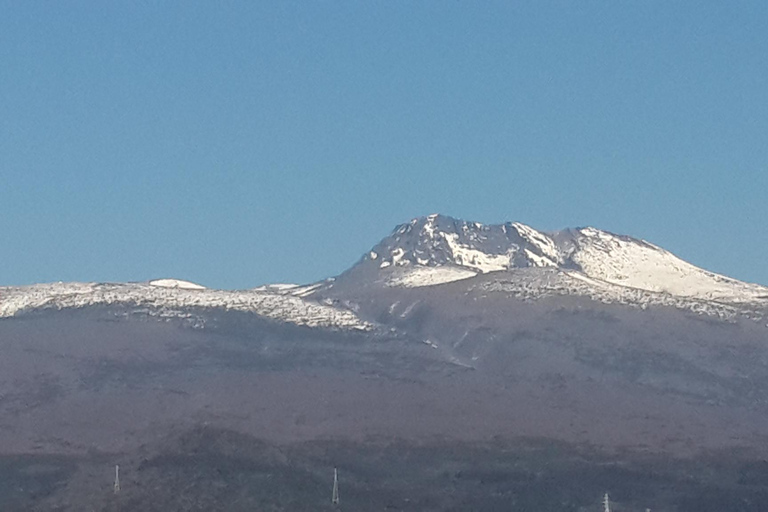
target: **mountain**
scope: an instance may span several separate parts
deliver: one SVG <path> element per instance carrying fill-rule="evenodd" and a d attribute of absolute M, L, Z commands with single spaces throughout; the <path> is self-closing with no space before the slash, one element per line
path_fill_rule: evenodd
<path fill-rule="evenodd" d="M 161 279 L 140 283 L 59 283 L 0 288 L 0 510 L 331 510 L 333 467 L 339 468 L 341 506 L 359 510 L 518 510 L 575 511 L 600 510 L 600 499 L 608 490 L 617 510 L 709 511 L 768 510 L 768 289 L 705 271 L 648 242 L 591 228 L 543 232 L 516 222 L 490 226 L 434 214 L 400 225 L 342 275 L 305 286 L 278 284 L 237 291 L 213 290 L 189 281 Z M 120 464 L 121 491 L 113 493 L 114 464 Z"/>
<path fill-rule="evenodd" d="M 399 226 L 366 255 L 357 267 L 374 267 L 384 271 L 390 285 L 421 286 L 463 279 L 480 274 L 526 268 L 543 268 L 556 269 L 575 279 L 602 285 L 616 285 L 648 292 L 686 298 L 731 303 L 756 303 L 762 306 L 768 305 L 768 287 L 745 283 L 703 270 L 648 242 L 588 227 L 545 233 L 519 223 L 491 225 L 462 221 L 439 215 L 430 215 Z"/>

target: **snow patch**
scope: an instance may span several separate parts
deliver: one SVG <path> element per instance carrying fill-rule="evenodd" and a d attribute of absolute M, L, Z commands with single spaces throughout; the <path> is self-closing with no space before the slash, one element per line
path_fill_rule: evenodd
<path fill-rule="evenodd" d="M 527 253 L 531 259 L 535 259 L 536 266 L 556 266 L 563 261 L 560 252 L 553 239 L 546 235 L 530 227 L 520 223 L 513 223 L 512 225 L 521 237 L 533 246 L 539 249 L 543 256 L 537 256 L 528 250 Z"/>
<path fill-rule="evenodd" d="M 291 295 L 299 297 L 307 297 L 312 294 L 320 288 L 324 284 L 321 282 L 310 285 L 304 286 L 300 286 L 290 290 Z"/>
<path fill-rule="evenodd" d="M 408 269 L 392 276 L 385 283 L 391 287 L 406 287 L 410 288 L 417 287 L 432 286 L 461 280 L 475 277 L 478 273 L 468 269 L 450 266 L 430 267 L 423 267 L 419 266 Z"/>
<path fill-rule="evenodd" d="M 152 286 L 164 288 L 175 288 L 191 290 L 203 290 L 207 288 L 196 283 L 191 282 L 182 280 L 165 278 L 167 279 L 160 279 L 149 281 L 149 285 Z"/>
<path fill-rule="evenodd" d="M 404 257 L 405 252 L 403 248 L 398 248 L 391 252 L 391 258 L 392 264 L 397 265 L 402 265 L 406 263 L 407 262 L 402 261 L 403 255 Z"/>
<path fill-rule="evenodd" d="M 509 252 L 505 254 L 491 254 L 460 244 L 458 240 L 458 235 L 453 233 L 440 233 L 448 245 L 451 251 L 453 259 L 456 264 L 474 269 L 480 272 L 484 273 L 508 269 L 513 252 Z"/>
<path fill-rule="evenodd" d="M 422 229 L 422 231 L 426 236 L 427 238 L 431 239 L 435 239 L 436 228 L 434 222 L 437 216 L 435 215 L 433 216 L 429 216 Z"/>

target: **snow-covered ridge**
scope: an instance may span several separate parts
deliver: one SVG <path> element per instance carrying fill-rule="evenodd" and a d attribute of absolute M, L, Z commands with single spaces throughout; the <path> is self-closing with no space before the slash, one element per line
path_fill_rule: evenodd
<path fill-rule="evenodd" d="M 322 282 L 307 285 L 287 284 L 280 283 L 278 284 L 271 284 L 263 285 L 253 289 L 253 291 L 266 292 L 282 295 L 289 295 L 303 298 L 308 297 L 320 288 L 324 283 Z"/>
<path fill-rule="evenodd" d="M 768 287 L 743 282 L 704 270 L 681 259 L 669 252 L 648 242 L 619 236 L 593 228 L 575 230 L 573 238 L 574 246 L 568 250 L 568 258 L 576 264 L 584 274 L 592 278 L 623 286 L 678 296 L 725 302 L 750 302 L 768 299 Z"/>
<path fill-rule="evenodd" d="M 520 223 L 489 225 L 463 221 L 439 215 L 429 215 L 401 225 L 363 257 L 361 264 L 372 266 L 389 275 L 388 284 L 392 286 L 426 286 L 471 277 L 467 272 L 479 274 L 525 268 L 556 268 L 580 273 L 583 277 L 613 285 L 687 298 L 728 303 L 755 303 L 768 304 L 768 287 L 746 283 L 701 269 L 648 242 L 592 228 L 569 229 L 551 233 L 542 232 Z M 419 270 L 425 268 L 462 269 L 464 272 L 439 272 Z M 439 274 L 441 279 L 432 279 Z"/>
<path fill-rule="evenodd" d="M 202 287 L 180 286 L 167 286 L 174 283 L 157 284 L 153 281 L 148 283 L 56 283 L 17 287 L 0 287 L 0 318 L 11 317 L 33 310 L 78 308 L 103 305 L 120 305 L 141 309 L 154 316 L 177 317 L 190 317 L 189 308 L 218 308 L 237 311 L 251 312 L 272 320 L 304 326 L 336 329 L 371 330 L 373 326 L 359 318 L 351 311 L 330 305 L 311 301 L 296 295 L 257 290 L 237 291 L 213 290 Z"/>
<path fill-rule="evenodd" d="M 457 281 L 474 277 L 479 273 L 468 269 L 453 266 L 431 267 L 422 267 L 413 267 L 397 272 L 389 277 L 386 284 L 390 286 L 414 287 L 429 286 Z"/>
<path fill-rule="evenodd" d="M 496 278 L 484 280 L 470 286 L 468 290 L 480 290 L 483 294 L 492 293 L 500 293 L 526 301 L 535 301 L 554 296 L 579 296 L 607 304 L 616 304 L 643 309 L 651 307 L 671 307 L 700 315 L 713 317 L 729 321 L 738 318 L 745 318 L 764 325 L 768 319 L 768 305 L 726 303 L 645 290 L 614 285 L 600 280 L 590 278 L 577 270 L 547 269 L 518 269 L 508 273 L 499 273 Z"/>

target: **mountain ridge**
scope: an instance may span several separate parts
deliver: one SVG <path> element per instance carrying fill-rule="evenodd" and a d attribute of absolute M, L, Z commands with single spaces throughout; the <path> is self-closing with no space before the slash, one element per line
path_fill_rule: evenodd
<path fill-rule="evenodd" d="M 120 304 L 148 308 L 150 314 L 162 317 L 188 315 L 187 308 L 224 308 L 255 313 L 276 321 L 335 329 L 372 329 L 375 324 L 357 317 L 353 303 L 333 299 L 339 288 L 362 286 L 411 287 L 435 286 L 457 281 L 467 281 L 467 286 L 473 286 L 478 276 L 495 276 L 477 283 L 486 289 L 503 290 L 516 296 L 532 300 L 554 294 L 580 296 L 607 303 L 614 302 L 638 307 L 669 306 L 727 319 L 742 315 L 759 321 L 768 316 L 768 287 L 743 282 L 702 269 L 647 241 L 590 227 L 544 232 L 518 222 L 483 224 L 433 213 L 398 225 L 350 268 L 338 276 L 306 285 L 271 284 L 248 290 L 231 291 L 210 289 L 194 282 L 171 278 L 155 279 L 142 283 L 55 283 L 16 287 L 0 287 L 0 317 L 11 317 L 32 310 L 79 308 L 96 305 Z"/>
<path fill-rule="evenodd" d="M 399 267 L 453 267 L 465 271 L 446 274 L 440 282 L 471 277 L 470 271 L 476 274 L 535 267 L 551 267 L 563 270 L 580 272 L 589 278 L 620 286 L 689 298 L 737 303 L 762 301 L 768 298 L 768 287 L 744 282 L 696 267 L 662 248 L 647 241 L 590 227 L 565 229 L 552 232 L 542 232 L 518 222 L 488 225 L 460 220 L 434 213 L 399 225 L 356 264 L 377 266 L 381 270 Z"/>

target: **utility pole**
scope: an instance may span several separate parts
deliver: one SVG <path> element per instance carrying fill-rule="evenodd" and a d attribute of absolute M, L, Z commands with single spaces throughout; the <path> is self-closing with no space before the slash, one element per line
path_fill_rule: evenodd
<path fill-rule="evenodd" d="M 120 492 L 119 470 L 119 465 L 115 465 L 115 474 L 114 489 L 114 493 L 117 494 Z"/>
<path fill-rule="evenodd" d="M 334 468 L 334 478 L 332 496 L 332 504 L 337 505 L 339 504 L 339 496 L 338 479 L 338 475 L 337 468 Z"/>

